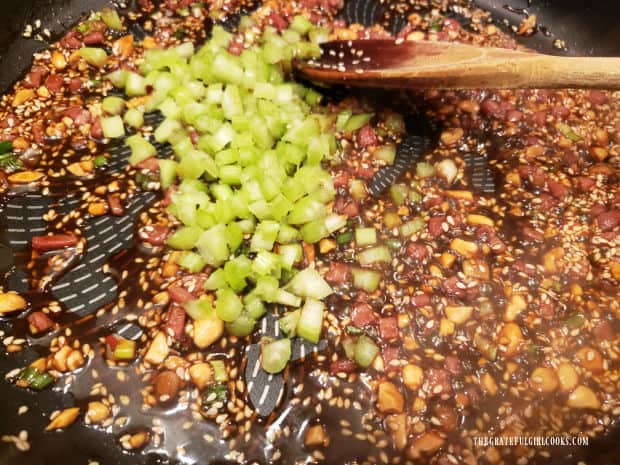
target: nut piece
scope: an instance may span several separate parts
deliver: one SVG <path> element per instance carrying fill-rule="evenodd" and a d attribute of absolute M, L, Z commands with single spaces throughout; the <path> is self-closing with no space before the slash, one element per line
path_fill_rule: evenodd
<path fill-rule="evenodd" d="M 309 427 L 305 435 L 304 444 L 311 447 L 323 446 L 327 446 L 329 443 L 329 437 L 323 425 L 314 425 Z"/>
<path fill-rule="evenodd" d="M 78 416 L 80 411 L 79 407 L 74 407 L 65 409 L 58 414 L 48 425 L 44 430 L 49 431 L 64 428 L 74 423 Z"/>
<path fill-rule="evenodd" d="M 192 382 L 201 390 L 204 388 L 212 381 L 213 371 L 210 364 L 205 362 L 201 362 L 193 365 L 189 368 L 189 375 Z"/>
<path fill-rule="evenodd" d="M 61 347 L 58 351 L 55 352 L 52 357 L 52 365 L 57 371 L 64 372 L 68 371 L 68 367 L 67 362 L 69 355 L 72 351 L 72 347 L 66 345 Z"/>
<path fill-rule="evenodd" d="M 444 310 L 447 318 L 454 323 L 458 325 L 465 323 L 471 316 L 473 311 L 473 307 L 469 306 L 447 305 Z"/>
<path fill-rule="evenodd" d="M 423 454 L 430 454 L 436 451 L 442 447 L 445 441 L 445 440 L 437 431 L 431 431 L 424 433 L 413 440 L 407 451 L 407 458 L 414 459 L 418 458 Z"/>
<path fill-rule="evenodd" d="M 97 401 L 93 401 L 88 403 L 88 407 L 87 411 L 85 415 L 85 419 L 87 423 L 98 424 L 102 422 L 108 418 L 110 414 L 110 409 L 106 405 L 101 402 Z"/>
<path fill-rule="evenodd" d="M 542 393 L 550 393 L 556 390 L 558 386 L 559 382 L 557 376 L 555 372 L 552 368 L 546 367 L 537 367 L 532 373 L 530 377 L 530 385 L 536 390 Z"/>
<path fill-rule="evenodd" d="M 594 348 L 588 347 L 583 347 L 576 353 L 576 357 L 582 367 L 594 373 L 601 373 L 604 369 L 604 359 L 600 352 Z"/>
<path fill-rule="evenodd" d="M 518 294 L 513 294 L 510 299 L 506 307 L 504 316 L 504 320 L 509 322 L 514 320 L 518 315 L 520 313 L 527 308 L 527 303 L 525 299 L 522 295 Z"/>
<path fill-rule="evenodd" d="M 62 70 L 66 67 L 67 63 L 66 59 L 62 53 L 58 51 L 54 51 L 52 55 L 51 60 L 52 64 L 56 70 Z"/>
<path fill-rule="evenodd" d="M 409 427 L 407 419 L 407 414 L 402 413 L 400 414 L 393 414 L 386 417 L 386 428 L 391 434 L 395 448 L 402 451 L 407 446 L 407 439 L 409 432 Z"/>
<path fill-rule="evenodd" d="M 377 409 L 383 413 L 402 413 L 404 406 L 404 398 L 396 386 L 392 383 L 388 381 L 383 381 L 379 384 L 377 396 Z"/>
<path fill-rule="evenodd" d="M 498 391 L 498 387 L 496 382 L 492 375 L 488 373 L 483 373 L 481 380 L 481 385 L 484 391 L 491 396 L 495 396 Z"/>
<path fill-rule="evenodd" d="M 470 214 L 468 215 L 467 216 L 467 222 L 471 225 L 485 225 L 493 227 L 494 225 L 494 221 L 490 218 L 486 216 L 477 214 Z"/>
<path fill-rule="evenodd" d="M 130 436 L 129 440 L 128 442 L 132 449 L 138 449 L 142 447 L 149 441 L 150 437 L 150 436 L 148 432 L 139 432 Z"/>
<path fill-rule="evenodd" d="M 519 352 L 524 339 L 521 329 L 516 323 L 510 322 L 504 325 L 497 336 L 497 343 L 500 347 L 500 349 L 505 357 L 513 357 Z"/>
<path fill-rule="evenodd" d="M 34 171 L 29 170 L 17 172 L 9 176 L 8 179 L 12 184 L 27 184 L 35 182 L 43 178 L 44 174 Z"/>
<path fill-rule="evenodd" d="M 475 256 L 479 249 L 478 245 L 476 243 L 464 240 L 459 238 L 454 238 L 450 244 L 450 248 L 462 256 L 466 258 L 472 258 Z"/>
<path fill-rule="evenodd" d="M 30 89 L 21 89 L 16 93 L 14 98 L 12 102 L 12 107 L 16 107 L 34 98 L 35 94 L 34 90 Z"/>
<path fill-rule="evenodd" d="M 573 408 L 588 409 L 600 409 L 601 404 L 596 395 L 591 389 L 583 385 L 579 385 L 574 391 L 569 394 L 567 402 L 568 406 Z"/>
<path fill-rule="evenodd" d="M 569 363 L 564 362 L 557 366 L 557 374 L 561 391 L 565 392 L 569 392 L 573 390 L 578 385 L 579 381 L 579 376 L 573 366 Z"/>
<path fill-rule="evenodd" d="M 27 303 L 25 299 L 18 294 L 14 292 L 0 292 L 0 314 L 9 313 L 22 310 L 27 307 Z"/>
<path fill-rule="evenodd" d="M 443 144 L 447 146 L 455 145 L 463 136 L 464 132 L 462 128 L 453 128 L 445 131 L 440 135 L 440 139 Z"/>
<path fill-rule="evenodd" d="M 161 364 L 168 355 L 170 350 L 167 341 L 166 335 L 161 331 L 156 334 L 149 347 L 144 357 L 145 361 L 146 361 L 154 365 Z"/>
<path fill-rule="evenodd" d="M 209 319 L 195 320 L 193 324 L 193 340 L 198 348 L 203 349 L 215 342 L 221 337 L 224 331 L 224 325 L 223 321 L 217 318 L 207 318 Z"/>
<path fill-rule="evenodd" d="M 416 365 L 408 364 L 403 367 L 402 373 L 402 378 L 404 383 L 409 389 L 414 390 L 419 389 L 422 385 L 424 376 L 422 368 Z"/>
<path fill-rule="evenodd" d="M 68 371 L 73 371 L 81 367 L 84 363 L 84 359 L 81 351 L 74 349 L 69 354 L 66 360 L 66 364 Z"/>

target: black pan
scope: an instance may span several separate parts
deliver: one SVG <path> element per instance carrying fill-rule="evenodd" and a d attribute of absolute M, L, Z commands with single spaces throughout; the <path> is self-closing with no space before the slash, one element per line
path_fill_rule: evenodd
<path fill-rule="evenodd" d="M 0 465 L 56 465 L 60 464 L 83 465 L 95 461 L 102 465 L 124 464 L 133 465 L 178 463 L 162 455 L 131 455 L 121 452 L 115 436 L 76 424 L 67 433 L 51 434 L 42 432 L 47 420 L 37 412 L 59 409 L 70 406 L 70 397 L 57 392 L 47 391 L 35 394 L 15 387 L 4 379 L 4 374 L 18 366 L 22 366 L 29 354 L 7 356 L 2 354 L 0 360 L 0 436 L 26 430 L 31 433 L 32 450 L 26 453 L 18 452 L 14 446 L 0 441 Z M 620 13 L 620 4 L 617 0 L 595 1 L 586 4 L 581 0 L 474 0 L 476 5 L 491 12 L 496 24 L 507 30 L 521 22 L 525 12 L 537 15 L 540 29 L 534 36 L 518 39 L 525 45 L 543 52 L 552 54 L 620 56 L 620 27 L 616 24 Z M 15 80 L 19 79 L 31 63 L 32 54 L 47 47 L 46 39 L 53 40 L 93 10 L 97 10 L 111 3 L 107 0 L 0 0 L 0 93 L 7 91 Z M 617 465 L 620 460 L 620 431 L 575 452 L 570 458 L 549 463 L 576 464 L 582 460 L 591 465 Z M 371 24 L 378 19 L 373 15 L 382 8 L 376 0 L 348 0 L 343 14 L 345 19 Z M 42 41 L 22 37 L 25 24 L 36 26 L 33 35 L 41 34 Z M 22 404 L 29 407 L 28 415 L 18 415 L 17 411 Z M 197 463 L 203 463 L 213 457 L 202 454 Z M 119 7 L 130 9 L 134 5 L 129 1 Z M 9 323 L 0 321 L 0 330 L 4 330 Z M 562 41 L 563 47 L 557 48 L 558 40 Z"/>

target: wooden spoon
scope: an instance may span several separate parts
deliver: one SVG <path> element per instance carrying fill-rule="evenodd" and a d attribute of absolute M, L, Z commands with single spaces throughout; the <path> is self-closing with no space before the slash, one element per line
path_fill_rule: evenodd
<path fill-rule="evenodd" d="M 559 88 L 568 87 L 614 89 L 620 88 L 620 58 L 588 57 L 562 57 L 498 48 L 481 47 L 457 43 L 380 39 L 376 40 L 335 41 L 322 44 L 323 53 L 320 58 L 307 61 L 295 61 L 295 66 L 299 75 L 309 80 L 323 83 L 367 87 L 425 88 Z"/>

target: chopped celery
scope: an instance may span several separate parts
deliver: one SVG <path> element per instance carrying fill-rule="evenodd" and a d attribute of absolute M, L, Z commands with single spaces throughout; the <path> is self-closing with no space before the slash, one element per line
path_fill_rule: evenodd
<path fill-rule="evenodd" d="M 286 288 L 298 296 L 316 299 L 322 299 L 333 293 L 332 289 L 314 267 L 308 267 L 296 274 L 286 286 Z"/>
<path fill-rule="evenodd" d="M 128 96 L 133 97 L 142 96 L 146 94 L 146 82 L 144 78 L 138 74 L 132 72 L 128 72 L 126 79 L 125 86 L 125 91 Z"/>
<path fill-rule="evenodd" d="M 126 144 L 130 147 L 132 152 L 128 160 L 131 165 L 135 165 L 151 157 L 156 155 L 156 150 L 154 146 L 146 140 L 139 134 L 134 134 L 136 135 L 131 136 L 126 139 Z"/>
<path fill-rule="evenodd" d="M 245 288 L 247 284 L 246 278 L 248 278 L 252 273 L 252 263 L 250 259 L 245 256 L 241 255 L 227 262 L 224 267 L 224 276 L 227 283 L 234 292 L 239 292 Z"/>
<path fill-rule="evenodd" d="M 252 318 L 248 315 L 246 313 L 242 313 L 235 321 L 226 323 L 225 326 L 228 332 L 233 335 L 239 337 L 244 337 L 252 334 L 255 328 L 256 324 L 256 320 Z"/>
<path fill-rule="evenodd" d="M 125 107 L 125 100 L 119 97 L 110 96 L 103 99 L 102 104 L 102 109 L 107 113 L 111 115 L 120 115 L 123 111 Z"/>
<path fill-rule="evenodd" d="M 435 174 L 435 170 L 434 166 L 429 163 L 425 162 L 419 162 L 416 166 L 416 173 L 419 177 L 424 178 L 430 177 L 434 175 Z"/>
<path fill-rule="evenodd" d="M 280 339 L 261 345 L 261 367 L 268 373 L 273 374 L 281 372 L 286 366 L 291 356 L 291 343 L 290 339 Z"/>
<path fill-rule="evenodd" d="M 222 360 L 212 360 L 209 362 L 213 370 L 214 374 L 214 380 L 218 383 L 228 382 L 228 375 L 225 364 Z"/>
<path fill-rule="evenodd" d="M 105 138 L 117 138 L 125 136 L 125 131 L 122 118 L 117 115 L 113 116 L 101 118 L 101 125 L 103 134 Z"/>
<path fill-rule="evenodd" d="M 389 144 L 382 146 L 378 147 L 373 154 L 374 157 L 385 162 L 386 164 L 391 165 L 393 164 L 396 156 L 396 150 L 395 145 Z"/>
<path fill-rule="evenodd" d="M 110 28 L 116 30 L 123 30 L 123 24 L 116 10 L 112 8 L 103 8 L 100 13 L 102 21 Z"/>
<path fill-rule="evenodd" d="M 187 270 L 191 273 L 198 273 L 203 270 L 206 264 L 204 260 L 199 254 L 189 251 L 184 251 L 181 255 L 177 260 L 178 265 Z"/>
<path fill-rule="evenodd" d="M 355 114 L 350 117 L 344 126 L 344 130 L 351 132 L 356 131 L 369 122 L 373 115 L 371 114 Z"/>
<path fill-rule="evenodd" d="M 377 240 L 376 230 L 371 227 L 367 227 L 363 228 L 355 228 L 355 240 L 358 246 L 362 246 L 375 244 Z"/>
<path fill-rule="evenodd" d="M 233 322 L 239 317 L 243 309 L 243 304 L 239 296 L 232 290 L 228 288 L 222 288 L 217 291 L 216 312 L 217 316 L 222 320 L 226 322 Z"/>
<path fill-rule="evenodd" d="M 199 320 L 210 319 L 214 318 L 215 316 L 211 302 L 205 297 L 200 297 L 202 298 L 190 300 L 184 303 L 183 306 L 185 310 L 190 317 L 195 320 Z"/>
<path fill-rule="evenodd" d="M 265 250 L 261 250 L 256 255 L 252 263 L 252 271 L 258 276 L 274 276 L 279 279 L 281 272 L 281 261 L 279 256 Z"/>
<path fill-rule="evenodd" d="M 103 68 L 107 62 L 108 56 L 105 50 L 99 48 L 87 47 L 82 47 L 79 51 L 79 55 L 89 64 L 95 67 L 99 68 Z"/>
<path fill-rule="evenodd" d="M 278 235 L 280 224 L 275 221 L 261 221 L 256 228 L 250 244 L 250 251 L 257 252 L 263 250 L 271 250 Z"/>
<path fill-rule="evenodd" d="M 144 118 L 143 113 L 139 110 L 135 108 L 129 108 L 126 112 L 123 118 L 124 122 L 130 127 L 135 128 L 133 129 L 138 129 L 143 126 L 144 122 Z"/>
<path fill-rule="evenodd" d="M 179 228 L 168 238 L 167 243 L 170 246 L 176 249 L 183 250 L 190 250 L 194 248 L 196 244 L 202 233 L 202 229 L 198 227 L 192 226 Z"/>
<path fill-rule="evenodd" d="M 129 71 L 121 69 L 111 72 L 104 77 L 111 82 L 116 88 L 121 88 L 125 87 Z"/>
<path fill-rule="evenodd" d="M 351 272 L 353 277 L 353 286 L 358 289 L 362 290 L 366 292 L 374 292 L 379 286 L 381 278 L 381 273 L 372 270 L 356 268 L 352 268 Z"/>
<path fill-rule="evenodd" d="M 323 323 L 323 316 L 325 309 L 325 304 L 317 300 L 307 299 L 301 310 L 297 327 L 297 334 L 302 338 L 316 344 L 319 341 Z"/>
<path fill-rule="evenodd" d="M 280 261 L 282 265 L 282 267 L 288 270 L 291 270 L 295 264 L 301 261 L 303 255 L 302 248 L 300 244 L 294 243 L 296 244 L 283 244 L 278 247 L 278 253 L 281 257 Z"/>
<path fill-rule="evenodd" d="M 218 224 L 207 230 L 202 233 L 196 245 L 198 250 L 209 265 L 218 266 L 226 260 L 229 256 L 228 242 L 226 236 L 226 226 L 222 224 Z"/>
<path fill-rule="evenodd" d="M 168 160 L 160 159 L 159 161 L 158 159 L 160 171 L 160 180 L 162 188 L 166 189 L 173 183 L 175 178 L 178 165 L 176 161 L 172 160 Z"/>
<path fill-rule="evenodd" d="M 406 200 L 408 196 L 408 188 L 405 184 L 397 183 L 390 186 L 390 194 L 393 201 L 395 205 L 399 206 L 403 204 Z"/>
<path fill-rule="evenodd" d="M 301 310 L 298 309 L 287 313 L 279 319 L 279 326 L 285 335 L 290 338 L 296 336 L 297 326 L 299 321 Z"/>
<path fill-rule="evenodd" d="M 354 352 L 354 356 L 355 360 L 361 367 L 366 368 L 370 366 L 379 352 L 379 348 L 371 338 L 365 335 L 360 335 L 355 344 Z"/>
<path fill-rule="evenodd" d="M 377 246 L 363 251 L 358 254 L 358 259 L 361 265 L 369 265 L 377 263 L 389 263 L 392 257 L 388 247 L 386 246 Z"/>
<path fill-rule="evenodd" d="M 225 287 L 227 284 L 225 272 L 224 268 L 219 268 L 212 273 L 207 280 L 204 285 L 204 290 L 216 290 Z"/>
<path fill-rule="evenodd" d="M 425 227 L 425 223 L 422 217 L 417 217 L 404 224 L 400 227 L 400 235 L 406 238 L 421 230 Z"/>

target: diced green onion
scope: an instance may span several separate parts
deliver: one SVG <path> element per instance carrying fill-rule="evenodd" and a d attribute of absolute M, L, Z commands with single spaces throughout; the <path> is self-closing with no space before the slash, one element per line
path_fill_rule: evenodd
<path fill-rule="evenodd" d="M 225 364 L 222 360 L 212 360 L 209 362 L 213 370 L 214 374 L 214 380 L 219 383 L 223 383 L 228 381 L 228 375 Z"/>
<path fill-rule="evenodd" d="M 349 231 L 346 232 L 341 234 L 337 236 L 336 240 L 337 244 L 342 245 L 349 243 L 353 240 L 353 232 Z"/>
<path fill-rule="evenodd" d="M 291 343 L 290 339 L 280 339 L 261 345 L 261 367 L 267 372 L 273 374 L 281 372 L 286 366 L 291 356 Z"/>
<path fill-rule="evenodd" d="M 49 386 L 53 382 L 55 378 L 51 375 L 46 372 L 44 373 L 40 373 L 30 382 L 29 387 L 36 390 L 41 390 Z"/>
<path fill-rule="evenodd" d="M 565 137 L 574 142 L 579 142 L 582 138 L 572 127 L 567 124 L 562 122 L 558 122 L 557 124 L 556 122 L 556 127 Z"/>
<path fill-rule="evenodd" d="M 97 168 L 107 165 L 107 158 L 103 155 L 98 155 L 93 161 L 93 162 Z"/>

